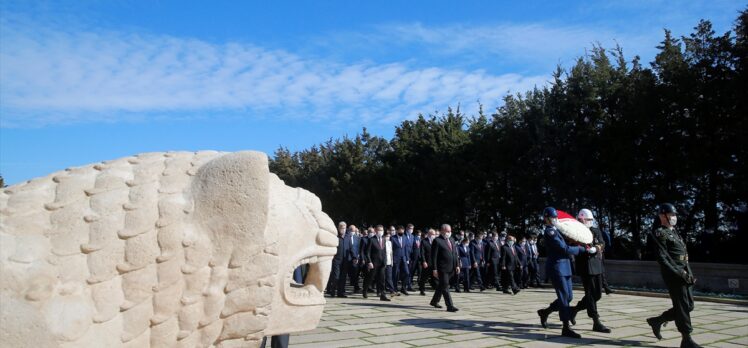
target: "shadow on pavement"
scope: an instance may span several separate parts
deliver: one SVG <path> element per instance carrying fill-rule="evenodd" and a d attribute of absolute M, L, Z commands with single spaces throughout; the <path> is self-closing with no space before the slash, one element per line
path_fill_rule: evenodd
<path fill-rule="evenodd" d="M 579 345 L 590 345 L 601 344 L 619 346 L 646 347 L 658 347 L 645 342 L 633 340 L 611 338 L 607 339 L 595 337 L 585 337 L 582 331 L 583 338 L 579 339 L 571 339 L 560 335 L 560 326 L 552 327 L 546 331 L 549 333 L 540 333 L 536 331 L 540 329 L 539 325 L 515 323 L 510 323 L 494 321 L 439 319 L 401 319 L 400 322 L 405 325 L 410 325 L 427 329 L 471 331 L 484 333 L 487 337 L 506 338 L 510 339 L 514 338 L 535 341 L 549 341 L 557 343 Z"/>

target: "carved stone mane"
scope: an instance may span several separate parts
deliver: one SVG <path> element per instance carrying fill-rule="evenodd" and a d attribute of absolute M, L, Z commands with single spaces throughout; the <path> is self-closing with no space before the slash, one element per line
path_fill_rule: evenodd
<path fill-rule="evenodd" d="M 0 195 L 0 342 L 14 346 L 108 347 L 221 346 L 257 346 L 263 336 L 313 329 L 318 324 L 325 301 L 322 292 L 337 245 L 336 230 L 330 218 L 322 212 L 319 199 L 305 190 L 290 188 L 268 171 L 267 156 L 258 152 L 225 153 L 208 151 L 149 153 L 66 170 L 6 188 Z M 291 275 L 296 266 L 306 263 L 310 265 L 305 284 L 292 284 Z"/>

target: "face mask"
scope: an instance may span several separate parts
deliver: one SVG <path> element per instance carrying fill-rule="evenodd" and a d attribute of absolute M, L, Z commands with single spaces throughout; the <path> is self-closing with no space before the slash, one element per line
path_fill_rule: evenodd
<path fill-rule="evenodd" d="M 558 222 L 558 218 L 550 218 L 550 222 L 552 225 L 556 225 Z"/>
<path fill-rule="evenodd" d="M 446 234 L 445 232 L 445 237 L 447 238 L 451 238 L 451 232 L 447 232 Z"/>
<path fill-rule="evenodd" d="M 672 216 L 668 218 L 668 221 L 671 226 L 676 226 L 677 222 L 677 216 Z"/>
<path fill-rule="evenodd" d="M 406 231 L 410 234 L 414 233 L 413 232 L 413 230 L 409 229 Z"/>
<path fill-rule="evenodd" d="M 463 243 L 462 245 L 465 247 L 469 246 L 468 245 L 468 243 Z"/>
<path fill-rule="evenodd" d="M 514 245 L 514 241 L 508 241 L 507 243 L 510 247 Z"/>
<path fill-rule="evenodd" d="M 435 236 L 432 235 L 428 237 L 429 241 L 433 241 L 435 237 Z"/>
<path fill-rule="evenodd" d="M 368 235 L 370 237 L 372 237 L 376 234 L 374 232 L 370 232 Z"/>
<path fill-rule="evenodd" d="M 584 224 L 586 227 L 591 228 L 593 225 L 593 221 L 585 221 Z"/>
<path fill-rule="evenodd" d="M 499 241 L 498 237 L 494 237 L 493 240 L 495 242 Z"/>
<path fill-rule="evenodd" d="M 377 231 L 377 233 L 378 237 L 382 237 L 384 235 L 384 231 Z"/>
<path fill-rule="evenodd" d="M 525 240 L 524 242 L 523 240 L 520 244 L 523 246 L 526 244 Z"/>
<path fill-rule="evenodd" d="M 533 245 L 537 242 L 534 241 L 530 241 L 530 244 Z"/>
<path fill-rule="evenodd" d="M 405 234 L 401 231 L 397 233 L 399 236 L 403 236 L 401 235 Z"/>

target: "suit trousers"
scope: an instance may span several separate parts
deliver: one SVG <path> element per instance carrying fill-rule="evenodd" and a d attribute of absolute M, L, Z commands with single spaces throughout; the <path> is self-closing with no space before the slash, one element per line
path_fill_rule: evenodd
<path fill-rule="evenodd" d="M 396 291 L 395 284 L 393 281 L 393 267 L 392 265 L 389 265 L 385 266 L 385 290 L 389 292 L 394 292 Z"/>
<path fill-rule="evenodd" d="M 482 278 L 481 269 L 483 269 L 479 266 L 478 268 L 471 268 L 470 271 L 470 284 L 472 287 L 472 284 L 477 282 L 477 283 L 482 290 L 484 287 L 484 283 Z"/>
<path fill-rule="evenodd" d="M 502 288 L 504 291 L 508 291 L 509 289 L 513 290 L 517 290 L 518 288 L 515 275 L 515 271 L 513 270 L 503 270 L 502 273 L 502 279 L 503 281 Z"/>
<path fill-rule="evenodd" d="M 450 273 L 442 272 L 438 272 L 438 276 L 437 289 L 434 294 L 432 298 L 431 303 L 438 304 L 443 296 L 446 305 L 448 309 L 454 307 L 449 291 L 450 284 L 450 280 L 455 272 L 448 272 Z"/>
<path fill-rule="evenodd" d="M 352 262 L 350 268 L 348 275 L 350 280 L 350 285 L 354 288 L 354 292 L 360 288 L 359 285 L 359 278 L 360 270 L 362 265 L 360 261 L 356 264 L 352 264 Z"/>
<path fill-rule="evenodd" d="M 394 260 L 393 269 L 393 282 L 395 291 L 402 290 L 406 290 L 408 286 L 409 272 L 409 265 L 404 258 L 399 258 L 401 259 Z"/>
<path fill-rule="evenodd" d="M 538 261 L 539 260 L 535 259 L 534 260 L 530 260 L 528 263 L 528 281 L 529 285 L 534 286 L 532 285 L 538 286 L 540 285 L 539 266 Z"/>
<path fill-rule="evenodd" d="M 413 278 L 417 273 L 420 274 L 420 273 L 421 268 L 420 263 L 411 258 L 411 260 L 408 266 L 409 266 L 409 275 L 407 283 L 407 288 L 410 289 L 412 288 L 412 282 Z"/>
<path fill-rule="evenodd" d="M 471 283 L 470 282 L 470 278 L 471 268 L 466 267 L 461 269 L 461 271 L 459 275 L 460 280 L 460 284 L 462 284 L 464 291 L 469 291 Z M 459 288 L 459 283 L 458 286 Z"/>
<path fill-rule="evenodd" d="M 345 289 L 347 276 L 352 272 L 353 265 L 352 261 L 344 260 L 340 268 L 337 281 L 336 293 L 339 297 L 345 295 Z"/>
<path fill-rule="evenodd" d="M 551 304 L 547 310 L 551 312 L 555 311 L 559 311 L 559 317 L 562 322 L 568 322 L 571 318 L 571 312 L 570 303 L 573 299 L 572 282 L 571 276 L 562 276 L 551 274 L 550 279 L 553 285 L 557 295 L 557 299 L 553 302 Z"/>
<path fill-rule="evenodd" d="M 576 312 L 586 309 L 589 317 L 594 319 L 599 317 L 597 309 L 597 301 L 600 300 L 602 292 L 602 274 L 596 275 L 580 275 L 583 285 L 585 294 L 583 298 L 579 301 L 575 307 Z"/>
<path fill-rule="evenodd" d="M 375 265 L 373 269 L 368 270 L 366 278 L 364 280 L 363 288 L 363 292 L 366 293 L 371 286 L 371 282 L 374 281 L 376 282 L 376 291 L 379 296 L 384 296 L 385 268 L 385 264 Z"/>
<path fill-rule="evenodd" d="M 419 291 L 425 291 L 425 285 L 427 281 L 433 289 L 436 290 L 438 286 L 436 281 L 433 277 L 432 273 L 433 269 L 430 267 L 424 269 L 421 267 L 418 268 L 422 268 L 418 279 Z"/>
<path fill-rule="evenodd" d="M 341 276 L 343 265 L 343 260 L 337 260 L 333 259 L 332 264 L 331 270 L 327 286 L 326 291 L 329 295 L 334 296 L 336 291 L 339 287 L 338 282 Z"/>
<path fill-rule="evenodd" d="M 498 290 L 501 286 L 501 272 L 500 267 L 498 262 L 489 262 L 487 269 L 486 284 L 488 286 L 490 285 L 496 287 Z"/>

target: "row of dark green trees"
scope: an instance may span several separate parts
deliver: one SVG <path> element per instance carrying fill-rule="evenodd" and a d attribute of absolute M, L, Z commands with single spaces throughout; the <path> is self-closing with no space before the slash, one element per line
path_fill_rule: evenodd
<path fill-rule="evenodd" d="M 270 169 L 290 185 L 306 188 L 320 197 L 325 211 L 335 219 L 366 225 L 413 222 L 419 228 L 449 222 L 456 228 L 475 230 L 496 228 L 520 235 L 540 226 L 540 212 L 549 204 L 573 214 L 582 207 L 593 209 L 600 222 L 614 237 L 613 257 L 623 258 L 646 258 L 644 243 L 654 221 L 656 205 L 662 202 L 674 202 L 681 212 L 678 226 L 690 245 L 692 260 L 746 263 L 746 232 L 748 115 L 748 10 L 741 11 L 732 31 L 717 35 L 708 20 L 699 22 L 692 34 L 677 39 L 666 30 L 654 61 L 643 65 L 638 56 L 627 61 L 620 46 L 610 51 L 596 45 L 567 71 L 559 67 L 547 85 L 522 94 L 507 96 L 493 114 L 464 115 L 458 108 L 400 123 L 391 141 L 364 131 L 358 135 L 330 141 L 299 152 L 277 149 Z"/>

